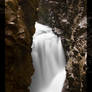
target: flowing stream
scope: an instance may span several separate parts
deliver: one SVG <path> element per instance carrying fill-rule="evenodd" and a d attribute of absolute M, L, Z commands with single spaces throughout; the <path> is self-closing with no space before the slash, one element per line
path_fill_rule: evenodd
<path fill-rule="evenodd" d="M 33 64 L 35 71 L 33 76 L 32 77 L 32 82 L 30 88 L 30 92 L 62 92 L 62 87 L 63 89 L 65 79 L 66 77 L 65 64 L 66 60 L 65 59 L 64 52 L 61 41 L 61 38 L 56 36 L 52 31 L 52 28 L 49 27 L 36 22 L 35 26 L 36 30 L 36 31 L 33 37 L 32 51 L 31 55 L 32 53 Z"/>

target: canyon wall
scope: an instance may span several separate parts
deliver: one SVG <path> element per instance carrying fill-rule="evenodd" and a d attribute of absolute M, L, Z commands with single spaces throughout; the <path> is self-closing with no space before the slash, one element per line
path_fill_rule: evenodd
<path fill-rule="evenodd" d="M 32 64 L 31 49 L 32 39 L 32 35 L 33 35 L 35 31 L 34 24 L 37 18 L 37 13 L 36 9 L 38 6 L 38 0 L 5 0 L 5 20 L 6 18 L 5 24 L 6 28 L 5 26 L 5 88 L 6 92 L 29 92 L 28 87 L 30 85 L 31 81 L 31 76 L 33 75 L 34 69 Z"/>

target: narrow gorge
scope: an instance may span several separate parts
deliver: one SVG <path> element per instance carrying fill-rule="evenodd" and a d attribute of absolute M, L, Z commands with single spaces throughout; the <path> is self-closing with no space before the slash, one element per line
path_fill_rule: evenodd
<path fill-rule="evenodd" d="M 87 8 L 86 3 L 87 5 L 87 0 L 5 0 L 5 87 L 6 92 L 35 92 L 38 88 L 40 92 L 48 92 L 50 89 L 50 92 L 60 92 L 61 89 L 62 91 L 63 92 L 86 92 L 86 69 L 87 64 L 86 60 L 87 56 L 87 30 L 86 32 L 87 24 L 87 15 L 86 10 Z M 42 85 L 45 90 L 41 89 L 40 89 Z M 36 75 L 38 79 L 34 80 L 34 79 Z M 37 83 L 35 82 L 33 84 L 33 81 L 38 81 Z M 56 83 L 58 80 L 60 84 Z M 61 56 L 65 54 L 65 57 Z M 36 31 L 39 29 L 41 31 Z M 44 26 L 42 27 L 40 28 L 40 26 Z M 43 50 L 41 49 L 44 48 Z M 33 54 L 36 53 L 35 55 Z M 38 58 L 41 57 L 40 59 Z M 64 61 L 62 62 L 59 61 Z M 64 70 L 62 71 L 59 70 Z M 63 77 L 61 76 L 64 75 Z M 34 86 L 31 85 L 36 85 Z"/>

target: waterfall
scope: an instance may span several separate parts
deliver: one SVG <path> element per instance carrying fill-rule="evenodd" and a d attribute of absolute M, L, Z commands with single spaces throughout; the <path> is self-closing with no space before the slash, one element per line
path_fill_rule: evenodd
<path fill-rule="evenodd" d="M 64 85 L 65 77 L 66 79 L 65 63 L 66 62 L 65 59 L 63 47 L 61 42 L 61 38 L 56 36 L 52 31 L 52 28 L 49 27 L 36 22 L 35 26 L 36 30 L 35 34 L 33 36 L 32 52 L 31 55 L 32 53 L 33 64 L 35 71 L 33 76 L 32 77 L 32 82 L 30 88 L 30 92 L 62 92 L 62 89 Z"/>

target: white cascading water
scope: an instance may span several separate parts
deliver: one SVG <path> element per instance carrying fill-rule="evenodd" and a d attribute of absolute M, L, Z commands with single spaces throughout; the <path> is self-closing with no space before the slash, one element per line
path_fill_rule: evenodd
<path fill-rule="evenodd" d="M 65 59 L 64 52 L 61 41 L 61 38 L 56 36 L 52 31 L 53 30 L 49 27 L 36 22 L 35 26 L 36 30 L 36 31 L 33 37 L 32 51 L 31 55 L 32 53 L 33 64 L 35 71 L 33 76 L 32 77 L 32 81 L 30 89 L 30 92 L 62 92 L 62 89 L 64 85 L 65 77 L 66 79 L 65 63 L 66 62 Z"/>

